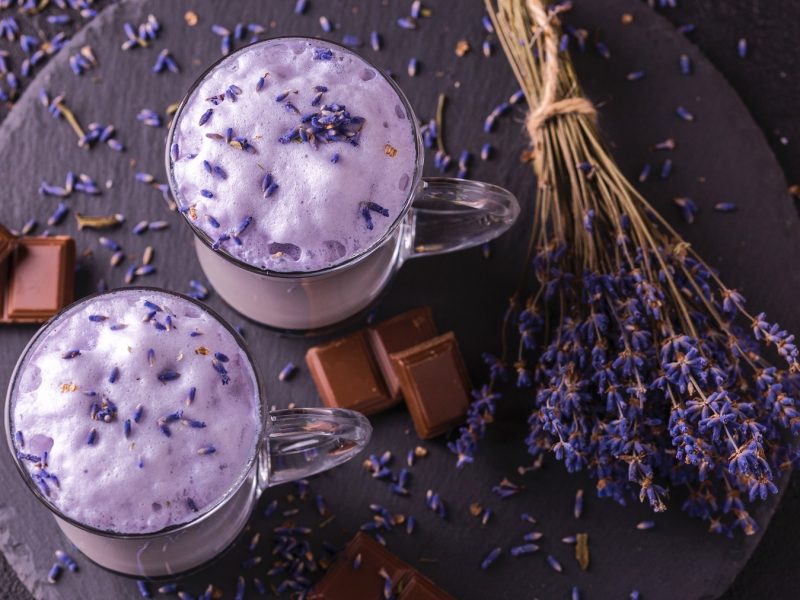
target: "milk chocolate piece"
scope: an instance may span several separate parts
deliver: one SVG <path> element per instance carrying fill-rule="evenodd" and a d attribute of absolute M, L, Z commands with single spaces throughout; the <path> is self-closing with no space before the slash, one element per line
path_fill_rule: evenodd
<path fill-rule="evenodd" d="M 306 355 L 306 361 L 310 372 L 325 406 L 352 409 L 367 415 L 381 411 L 396 403 L 388 394 L 377 365 L 370 348 L 364 331 L 360 330 L 348 336 L 309 349 Z"/>
<path fill-rule="evenodd" d="M 329 569 L 323 579 L 313 588 L 308 597 L 309 600 L 378 600 L 384 598 L 384 586 L 385 580 L 380 573 L 383 568 L 391 579 L 393 592 L 398 600 L 453 600 L 451 596 L 438 587 L 365 533 L 359 531 Z M 352 565 L 360 554 L 360 565 L 357 569 Z"/>
<path fill-rule="evenodd" d="M 470 385 L 467 372 L 455 336 L 451 331 L 401 352 L 390 355 L 397 362 L 401 388 L 414 423 L 415 429 L 420 438 L 429 439 L 446 432 L 463 422 L 468 408 L 470 396 Z"/>
<path fill-rule="evenodd" d="M 309 594 L 309 600 L 338 600 L 375 599 L 384 598 L 383 592 L 385 580 L 380 574 L 380 570 L 384 569 L 391 579 L 394 587 L 407 576 L 412 568 L 365 533 L 359 532 L 348 544 L 344 551 L 339 555 L 324 577 Z M 354 564 L 358 555 L 360 555 L 360 566 L 354 569 Z"/>
<path fill-rule="evenodd" d="M 43 323 L 61 309 L 73 301 L 74 283 L 75 243 L 69 236 L 56 236 L 54 237 L 23 237 L 17 239 L 17 243 L 10 257 L 5 261 L 6 270 L 0 269 L 0 274 L 3 287 L 2 302 L 2 322 L 13 323 Z"/>
<path fill-rule="evenodd" d="M 396 366 L 390 357 L 390 354 L 402 351 L 431 338 L 437 334 L 430 307 L 427 306 L 413 309 L 367 329 L 370 343 L 390 394 L 394 398 L 398 398 L 401 392 L 399 379 L 396 373 Z"/>
<path fill-rule="evenodd" d="M 400 584 L 397 596 L 397 600 L 453 600 L 453 597 L 435 584 L 429 579 L 425 577 L 418 572 L 414 571 L 407 579 Z"/>

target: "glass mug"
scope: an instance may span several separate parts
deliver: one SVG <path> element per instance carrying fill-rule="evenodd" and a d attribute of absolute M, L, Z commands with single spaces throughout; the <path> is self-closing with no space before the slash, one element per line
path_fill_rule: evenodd
<path fill-rule="evenodd" d="M 519 215 L 519 204 L 511 192 L 494 184 L 444 177 L 422 178 L 424 154 L 417 120 L 407 98 L 394 81 L 364 57 L 358 55 L 392 86 L 413 127 L 416 157 L 412 182 L 403 208 L 385 234 L 371 245 L 338 264 L 316 271 L 288 272 L 267 270 L 249 264 L 221 249 L 212 249 L 213 240 L 184 213 L 184 219 L 194 233 L 194 243 L 199 262 L 208 280 L 222 298 L 234 309 L 248 318 L 279 330 L 308 331 L 324 328 L 344 320 L 369 306 L 380 294 L 403 264 L 409 259 L 445 253 L 477 246 L 496 238 L 511 227 Z M 174 176 L 170 149 L 184 109 L 193 92 L 218 64 L 258 44 L 273 43 L 277 40 L 308 40 L 355 54 L 350 50 L 326 40 L 286 37 L 256 42 L 214 63 L 192 86 L 180 104 L 169 131 L 166 147 L 166 166 L 171 193 L 181 206 L 181 196 Z"/>
<path fill-rule="evenodd" d="M 210 308 L 181 294 L 157 289 L 160 294 L 169 294 L 191 303 L 210 316 L 231 333 L 248 361 L 255 376 L 260 402 L 259 440 L 238 481 L 210 508 L 193 520 L 147 533 L 118 533 L 89 526 L 67 516 L 47 500 L 22 464 L 14 444 L 12 404 L 29 357 L 50 327 L 99 295 L 91 295 L 65 308 L 39 330 L 24 349 L 11 377 L 6 399 L 5 422 L 7 440 L 18 470 L 32 493 L 49 509 L 63 533 L 86 557 L 103 568 L 120 574 L 148 578 L 170 577 L 196 568 L 216 558 L 234 542 L 246 524 L 260 496 L 267 487 L 304 478 L 336 466 L 356 456 L 369 441 L 372 429 L 368 420 L 358 412 L 342 409 L 302 408 L 268 411 L 262 379 L 242 338 Z M 156 291 L 152 288 L 125 288 L 124 293 Z"/>

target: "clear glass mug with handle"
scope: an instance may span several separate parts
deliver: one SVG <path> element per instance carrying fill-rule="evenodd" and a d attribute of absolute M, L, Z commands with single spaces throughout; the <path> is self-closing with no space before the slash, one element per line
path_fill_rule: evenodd
<path fill-rule="evenodd" d="M 424 154 L 418 122 L 408 100 L 395 82 L 362 56 L 362 60 L 372 67 L 393 88 L 413 130 L 416 156 L 415 167 L 404 206 L 384 235 L 372 244 L 340 263 L 315 271 L 284 272 L 262 269 L 237 258 L 221 248 L 213 248 L 213 240 L 183 212 L 184 219 L 194 233 L 194 245 L 201 267 L 212 286 L 230 306 L 246 317 L 276 329 L 299 332 L 323 329 L 340 322 L 368 307 L 381 293 L 404 263 L 410 259 L 446 253 L 481 245 L 501 235 L 511 227 L 519 215 L 519 203 L 511 192 L 494 184 L 444 177 L 422 178 Z M 215 63 L 194 83 L 181 103 L 171 125 L 166 147 L 166 166 L 171 193 L 180 206 L 184 205 L 174 174 L 171 149 L 185 107 L 193 92 L 220 63 L 259 44 L 273 43 L 280 40 L 310 40 L 344 52 L 353 52 L 332 42 L 310 38 L 271 38 L 245 47 Z"/>
<path fill-rule="evenodd" d="M 68 516 L 46 498 L 22 463 L 22 452 L 15 446 L 13 412 L 14 400 L 28 367 L 28 359 L 52 326 L 93 300 L 97 295 L 87 297 L 62 310 L 37 332 L 21 354 L 11 378 L 6 398 L 5 419 L 6 438 L 18 471 L 33 495 L 50 511 L 67 539 L 89 559 L 100 566 L 116 573 L 143 578 L 171 577 L 194 569 L 215 559 L 235 541 L 247 522 L 259 498 L 267 487 L 304 478 L 337 466 L 358 454 L 369 441 L 372 429 L 368 420 L 359 413 L 345 409 L 303 408 L 269 411 L 262 378 L 243 339 L 209 307 L 177 293 L 158 290 L 190 303 L 212 317 L 234 337 L 250 364 L 258 386 L 260 419 L 258 432 L 259 440 L 235 484 L 210 507 L 191 520 L 155 531 L 141 534 L 119 533 L 90 526 Z M 108 293 L 146 293 L 155 289 L 143 287 Z"/>

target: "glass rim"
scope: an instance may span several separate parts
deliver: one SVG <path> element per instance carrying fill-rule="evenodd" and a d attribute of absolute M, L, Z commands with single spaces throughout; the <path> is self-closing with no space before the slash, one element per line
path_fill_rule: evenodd
<path fill-rule="evenodd" d="M 150 286 L 132 286 L 123 288 L 117 288 L 104 292 L 96 292 L 80 298 L 60 310 L 38 329 L 24 347 L 13 369 L 6 394 L 4 417 L 6 439 L 17 470 L 27 486 L 39 501 L 58 518 L 73 526 L 93 534 L 118 539 L 140 539 L 157 538 L 169 533 L 177 532 L 206 520 L 223 508 L 232 497 L 239 491 L 254 467 L 258 466 L 259 454 L 266 438 L 269 413 L 262 378 L 244 338 L 224 319 L 212 308 L 198 300 L 176 291 Z M 259 428 L 254 451 L 248 460 L 240 475 L 208 510 L 188 521 L 167 526 L 152 532 L 119 532 L 95 527 L 81 522 L 67 515 L 44 496 L 19 458 L 11 430 L 12 419 L 11 412 L 12 398 L 24 362 L 41 337 L 46 333 L 53 324 L 69 311 L 97 297 L 123 292 L 156 292 L 174 296 L 193 304 L 209 314 L 230 333 L 250 364 L 256 381 L 256 390 L 258 394 Z"/>
<path fill-rule="evenodd" d="M 339 263 L 320 269 L 309 271 L 279 271 L 259 267 L 234 256 L 222 247 L 215 250 L 212 246 L 213 242 L 208 234 L 193 223 L 186 213 L 178 211 L 197 238 L 211 251 L 242 269 L 255 273 L 272 277 L 292 279 L 325 275 L 344 269 L 363 260 L 390 238 L 402 222 L 410 208 L 422 177 L 422 170 L 424 155 L 419 125 L 415 114 L 408 99 L 398 84 L 379 67 L 359 52 L 332 41 L 317 36 L 288 35 L 271 37 L 252 42 L 216 60 L 203 71 L 191 85 L 181 100 L 170 124 L 165 147 L 165 163 L 168 183 L 170 192 L 177 205 L 180 206 L 179 196 L 172 166 L 171 148 L 177 125 L 190 97 L 211 72 L 225 61 L 257 45 L 284 40 L 308 40 L 331 46 L 356 56 L 377 72 L 394 90 L 406 111 L 411 125 L 415 148 L 414 172 L 409 190 L 401 210 L 383 235 L 368 246 Z"/>

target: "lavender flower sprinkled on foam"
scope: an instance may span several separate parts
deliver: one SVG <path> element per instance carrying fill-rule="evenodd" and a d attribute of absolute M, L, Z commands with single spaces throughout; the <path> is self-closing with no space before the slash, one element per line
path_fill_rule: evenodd
<path fill-rule="evenodd" d="M 365 122 L 364 117 L 354 116 L 347 110 L 345 105 L 334 103 L 324 104 L 318 111 L 301 114 L 298 125 L 279 138 L 279 142 L 283 144 L 294 142 L 310 143 L 315 149 L 320 143 L 347 142 L 354 146 L 358 146 L 358 136 Z M 287 90 L 276 97 L 276 102 L 282 102 L 291 93 L 297 93 L 297 90 Z"/>

